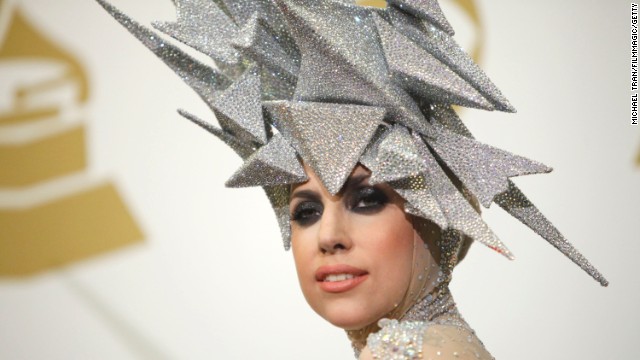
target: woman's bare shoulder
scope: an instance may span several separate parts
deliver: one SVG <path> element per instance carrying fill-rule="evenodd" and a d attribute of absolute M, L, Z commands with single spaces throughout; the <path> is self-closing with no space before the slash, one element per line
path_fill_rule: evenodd
<path fill-rule="evenodd" d="M 467 359 L 480 360 L 491 360 L 493 358 L 472 330 L 460 326 L 432 324 L 428 327 L 424 333 L 422 354 L 424 359 L 436 358 L 445 360 L 450 359 L 463 360 Z"/>
<path fill-rule="evenodd" d="M 379 332 L 370 336 L 366 346 L 361 353 L 359 360 L 390 359 L 388 358 L 409 360 L 416 359 L 461 360 L 489 360 L 494 359 L 486 350 L 473 331 L 459 326 L 424 323 L 400 323 L 395 320 L 385 324 Z"/>

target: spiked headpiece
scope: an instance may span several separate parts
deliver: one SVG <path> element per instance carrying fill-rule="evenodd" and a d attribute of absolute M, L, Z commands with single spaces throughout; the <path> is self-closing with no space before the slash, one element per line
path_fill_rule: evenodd
<path fill-rule="evenodd" d="M 483 72 L 452 38 L 453 33 L 436 0 L 389 0 L 386 9 L 359 6 L 346 0 L 175 0 L 178 21 L 153 23 L 156 29 L 209 56 L 217 67 L 207 66 L 102 0 L 96 0 L 114 17 L 170 67 L 199 94 L 215 114 L 219 127 L 180 110 L 180 114 L 206 129 L 231 147 L 246 162 L 225 184 L 231 187 L 262 186 L 275 210 L 286 249 L 290 247 L 289 202 L 289 185 L 306 181 L 307 177 L 299 159 L 311 167 L 331 194 L 338 193 L 352 170 L 359 162 L 372 171 L 371 182 L 387 182 L 405 199 L 407 213 L 433 221 L 443 229 L 455 230 L 511 258 L 512 254 L 483 221 L 478 213 L 452 182 L 446 170 L 487 208 L 493 201 L 540 235 L 603 285 L 608 282 L 558 231 L 522 193 L 510 179 L 515 176 L 552 171 L 547 166 L 476 141 L 450 105 L 512 112 L 516 111 Z"/>

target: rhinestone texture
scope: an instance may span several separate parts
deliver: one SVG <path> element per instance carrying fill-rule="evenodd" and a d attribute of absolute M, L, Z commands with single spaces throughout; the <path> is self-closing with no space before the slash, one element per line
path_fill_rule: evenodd
<path fill-rule="evenodd" d="M 225 90 L 220 92 L 211 105 L 218 121 L 224 130 L 234 135 L 242 141 L 246 143 L 250 143 L 254 142 L 262 145 L 266 144 L 268 139 L 267 128 L 264 123 L 261 103 L 260 98 L 261 90 L 260 77 L 257 73 L 255 68 L 249 68 L 244 74 Z"/>
<path fill-rule="evenodd" d="M 374 17 L 389 66 L 392 75 L 407 88 L 413 89 L 416 95 L 431 103 L 447 103 L 490 110 L 494 110 L 492 104 L 483 97 L 474 87 L 446 65 L 396 30 L 379 16 Z"/>
<path fill-rule="evenodd" d="M 446 174 L 421 138 L 418 134 L 414 134 L 414 140 L 425 162 L 423 175 L 425 179 L 426 187 L 434 196 L 442 208 L 446 209 L 444 213 L 449 225 L 449 228 L 458 230 L 465 234 L 502 254 L 510 259 L 514 258 L 512 254 L 502 242 L 495 235 L 468 201 L 457 189 L 453 183 L 449 180 Z"/>
<path fill-rule="evenodd" d="M 176 0 L 177 22 L 154 22 L 153 27 L 194 48 L 207 55 L 217 62 L 230 65 L 236 65 L 240 59 L 238 52 L 230 46 L 231 41 L 238 36 L 238 27 L 212 0 Z M 216 23 L 216 27 L 211 27 L 212 23 Z"/>
<path fill-rule="evenodd" d="M 294 99 L 304 101 L 362 104 L 376 106 L 383 106 L 387 108 L 389 118 L 425 132 L 429 125 L 420 110 L 409 94 L 389 77 L 384 52 L 379 42 L 373 17 L 375 13 L 366 8 L 340 2 L 326 1 L 300 1 L 276 0 L 287 17 L 289 26 L 302 54 L 300 71 Z"/>
<path fill-rule="evenodd" d="M 305 163 L 311 167 L 331 194 L 337 194 L 355 166 L 385 115 L 385 109 L 380 107 L 304 102 L 295 102 L 278 101 L 265 103 L 265 109 L 275 127 L 290 141 Z"/>
<path fill-rule="evenodd" d="M 438 27 L 452 37 L 454 35 L 454 31 L 444 15 L 437 1 L 435 0 L 413 0 L 409 1 L 405 0 L 388 0 L 389 3 L 401 10 L 414 15 L 418 18 L 426 20 L 430 23 Z"/>
<path fill-rule="evenodd" d="M 386 318 L 379 320 L 378 325 L 380 330 L 367 336 L 367 346 L 374 359 L 384 360 L 389 359 L 405 360 L 426 359 L 438 359 L 473 358 L 483 360 L 492 360 L 493 358 L 466 322 L 460 315 L 447 286 L 438 286 L 433 293 L 426 295 L 419 301 L 399 320 Z M 356 351 L 358 357 L 360 352 Z"/>
<path fill-rule="evenodd" d="M 482 205 L 488 208 L 495 196 L 507 189 L 508 185 L 508 179 L 512 177 L 530 174 L 550 172 L 552 169 L 538 162 L 521 157 L 491 146 L 483 144 L 472 139 L 450 132 L 439 125 L 434 126 L 437 136 L 434 140 L 429 141 L 429 145 L 433 148 L 435 152 L 450 168 L 478 199 Z"/>
<path fill-rule="evenodd" d="M 414 142 L 408 130 L 404 127 L 400 125 L 394 125 L 388 135 L 379 143 L 370 181 L 373 184 L 392 181 L 419 175 L 423 167 L 423 162 L 418 151 L 415 147 Z"/>
<path fill-rule="evenodd" d="M 386 9 L 358 6 L 351 1 L 325 0 L 175 0 L 178 21 L 154 23 L 155 28 L 212 58 L 215 66 L 203 64 L 157 33 L 139 24 L 103 0 L 96 0 L 109 13 L 185 81 L 210 106 L 220 126 L 199 119 L 184 111 L 180 113 L 230 146 L 246 162 L 229 182 L 230 186 L 263 186 L 274 208 L 286 248 L 289 243 L 290 230 L 286 211 L 289 183 L 303 180 L 300 160 L 312 168 L 332 194 L 338 193 L 354 166 L 360 162 L 370 169 L 374 180 L 387 182 L 407 201 L 406 212 L 433 221 L 445 231 L 458 232 L 490 247 L 509 258 L 513 257 L 454 184 L 459 182 L 486 207 L 495 202 L 545 239 L 603 285 L 609 283 L 553 226 L 509 179 L 514 176 L 551 171 L 547 166 L 476 141 L 452 108 L 452 104 L 511 112 L 516 111 L 495 85 L 452 38 L 453 33 L 436 0 L 390 0 Z"/>
<path fill-rule="evenodd" d="M 248 158 L 243 165 L 225 184 L 228 187 L 239 187 L 270 186 L 301 183 L 308 179 L 304 169 L 297 158 L 296 152 L 284 138 L 281 134 L 276 134 L 267 145 L 262 147 Z"/>
<path fill-rule="evenodd" d="M 428 325 L 424 322 L 398 322 L 397 320 L 381 319 L 378 324 L 381 328 L 380 331 L 369 336 L 367 341 L 368 345 L 372 352 L 374 359 L 403 360 L 409 360 L 422 359 L 423 337 Z"/>

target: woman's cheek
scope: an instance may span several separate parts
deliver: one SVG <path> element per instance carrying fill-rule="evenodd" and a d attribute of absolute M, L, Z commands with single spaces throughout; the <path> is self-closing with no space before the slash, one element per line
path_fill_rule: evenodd
<path fill-rule="evenodd" d="M 310 230 L 301 228 L 293 229 L 292 227 L 292 252 L 300 286 L 303 291 L 304 296 L 308 297 L 310 291 L 315 284 L 314 263 L 315 249 L 316 245 L 308 238 L 310 235 Z"/>

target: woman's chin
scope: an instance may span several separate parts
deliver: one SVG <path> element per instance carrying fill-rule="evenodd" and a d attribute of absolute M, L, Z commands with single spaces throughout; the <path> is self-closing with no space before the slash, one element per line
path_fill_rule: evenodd
<path fill-rule="evenodd" d="M 323 318 L 335 326 L 347 330 L 356 330 L 361 329 L 377 321 L 381 317 L 363 311 L 361 307 L 357 308 L 358 309 L 352 308 L 330 309 L 322 314 L 320 314 Z"/>
<path fill-rule="evenodd" d="M 327 319 L 331 324 L 344 330 L 355 330 L 362 329 L 376 320 L 370 321 L 364 321 L 360 319 L 346 319 L 342 318 L 337 321 L 332 321 L 331 319 Z"/>

